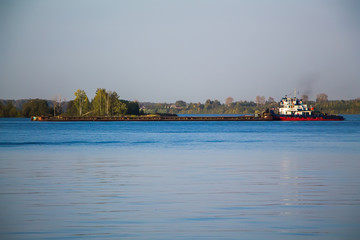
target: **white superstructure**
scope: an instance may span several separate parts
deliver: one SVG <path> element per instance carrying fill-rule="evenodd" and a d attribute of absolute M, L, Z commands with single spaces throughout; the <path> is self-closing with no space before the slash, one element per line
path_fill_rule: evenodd
<path fill-rule="evenodd" d="M 282 115 L 299 115 L 310 116 L 312 111 L 308 109 L 307 105 L 305 104 L 303 104 L 302 99 L 299 99 L 295 97 L 289 97 L 285 96 L 285 97 L 281 99 L 280 103 L 279 114 Z"/>

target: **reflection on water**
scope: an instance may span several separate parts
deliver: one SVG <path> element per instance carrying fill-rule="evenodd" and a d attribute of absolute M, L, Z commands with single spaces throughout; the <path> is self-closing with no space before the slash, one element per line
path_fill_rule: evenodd
<path fill-rule="evenodd" d="M 301 239 L 305 237 L 320 239 L 339 239 L 359 236 L 360 202 L 358 173 L 360 166 L 357 156 L 347 155 L 345 163 L 342 156 L 330 154 L 317 155 L 304 153 L 300 156 L 289 153 L 268 152 L 264 154 L 251 151 L 202 151 L 150 150 L 126 153 L 112 149 L 102 152 L 87 149 L 75 152 L 39 149 L 39 152 L 29 151 L 17 153 L 13 151 L 2 152 L 0 172 L 1 180 L 1 206 L 7 206 L 1 210 L 1 235 L 3 239 L 59 239 L 80 237 L 95 239 L 115 239 L 124 238 L 147 239 L 199 238 L 232 239 Z"/>

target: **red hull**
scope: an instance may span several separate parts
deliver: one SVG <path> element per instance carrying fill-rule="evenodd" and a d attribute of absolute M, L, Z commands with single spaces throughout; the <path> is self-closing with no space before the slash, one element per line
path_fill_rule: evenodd
<path fill-rule="evenodd" d="M 275 119 L 282 121 L 341 121 L 345 119 L 339 116 L 324 116 L 326 117 L 320 116 L 305 117 L 297 116 L 276 116 Z"/>

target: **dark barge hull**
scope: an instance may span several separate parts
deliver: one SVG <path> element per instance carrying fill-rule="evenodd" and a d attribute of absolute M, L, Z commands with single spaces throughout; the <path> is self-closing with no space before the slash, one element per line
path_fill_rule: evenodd
<path fill-rule="evenodd" d="M 203 116 L 155 116 L 133 116 L 111 117 L 78 117 L 56 116 L 55 117 L 49 116 L 35 116 L 31 117 L 31 121 L 51 121 L 55 122 L 68 121 L 272 121 L 276 120 L 273 116 L 267 115 L 269 116 L 256 117 L 258 116 L 207 116 L 209 117 Z"/>

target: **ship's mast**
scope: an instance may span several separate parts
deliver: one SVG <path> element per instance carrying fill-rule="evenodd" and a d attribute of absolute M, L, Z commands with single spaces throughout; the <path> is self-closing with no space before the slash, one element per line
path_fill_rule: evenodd
<path fill-rule="evenodd" d="M 296 98 L 296 87 L 294 90 L 294 98 Z"/>

